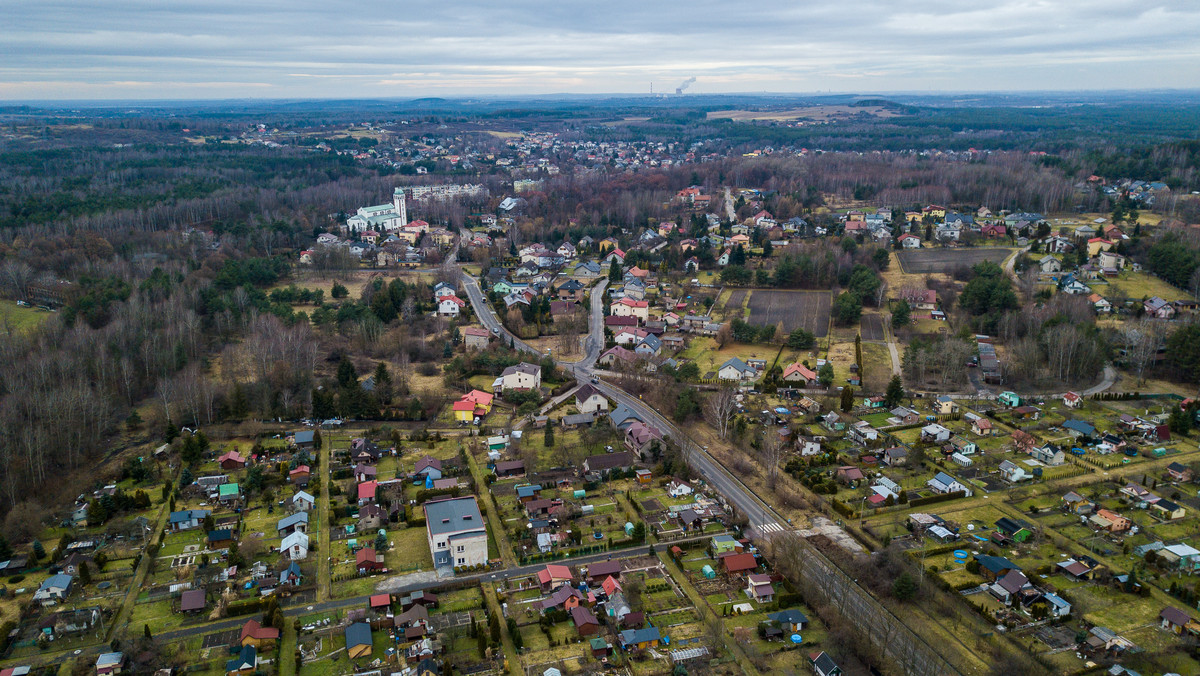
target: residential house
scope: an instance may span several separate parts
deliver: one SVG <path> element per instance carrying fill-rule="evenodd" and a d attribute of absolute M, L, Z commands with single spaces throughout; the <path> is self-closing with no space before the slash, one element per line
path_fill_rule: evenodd
<path fill-rule="evenodd" d="M 710 547 L 714 558 L 721 558 L 723 554 L 730 554 L 741 553 L 743 550 L 743 545 L 729 534 L 721 534 L 712 537 L 710 541 Z"/>
<path fill-rule="evenodd" d="M 883 454 L 883 463 L 890 467 L 895 467 L 907 465 L 907 450 L 902 447 L 893 447 L 885 450 Z"/>
<path fill-rule="evenodd" d="M 473 327 L 466 327 L 462 332 L 466 349 L 471 350 L 486 350 L 492 335 L 485 329 Z"/>
<path fill-rule="evenodd" d="M 980 563 L 980 574 L 986 579 L 993 582 L 1006 575 L 1009 571 L 1020 570 L 1018 566 L 1007 559 L 1003 557 L 976 554 L 975 559 Z"/>
<path fill-rule="evenodd" d="M 1098 509 L 1089 519 L 1089 524 L 1096 528 L 1114 533 L 1123 533 L 1129 531 L 1132 526 L 1131 520 L 1112 511 L 1107 509 Z"/>
<path fill-rule="evenodd" d="M 804 613 L 796 609 L 786 609 L 768 614 L 768 619 L 778 624 L 780 628 L 786 633 L 794 633 L 803 631 L 810 621 Z"/>
<path fill-rule="evenodd" d="M 277 523 L 277 533 L 281 537 L 296 531 L 303 532 L 307 532 L 309 519 L 308 512 L 301 511 L 280 519 Z"/>
<path fill-rule="evenodd" d="M 788 365 L 784 370 L 782 376 L 782 380 L 788 383 L 795 384 L 801 387 L 806 387 L 817 382 L 817 374 L 801 363 L 796 362 Z"/>
<path fill-rule="evenodd" d="M 304 560 L 307 556 L 309 545 L 309 537 L 305 532 L 295 531 L 282 539 L 280 546 L 280 554 L 294 561 L 299 560 Z"/>
<path fill-rule="evenodd" d="M 1071 391 L 1063 395 L 1063 401 L 1065 406 L 1072 409 L 1077 409 L 1082 405 L 1083 399 L 1078 393 Z"/>
<path fill-rule="evenodd" d="M 1038 263 L 1041 272 L 1045 274 L 1051 274 L 1061 272 L 1062 266 L 1060 259 L 1056 257 L 1047 255 L 1040 259 Z"/>
<path fill-rule="evenodd" d="M 1004 480 L 1014 483 L 1026 480 L 1031 479 L 1032 475 L 1028 473 L 1020 466 L 1008 460 L 1003 460 L 999 466 L 999 473 Z"/>
<path fill-rule="evenodd" d="M 212 513 L 207 510 L 183 510 L 170 513 L 169 519 L 169 525 L 172 531 L 184 531 L 193 529 L 199 527 L 203 522 L 205 518 Z"/>
<path fill-rule="evenodd" d="M 246 467 L 246 460 L 236 451 L 230 451 L 218 457 L 218 463 L 221 468 L 226 470 L 239 469 Z"/>
<path fill-rule="evenodd" d="M 652 454 L 652 450 L 657 443 L 660 447 L 664 436 L 658 429 L 640 421 L 635 421 L 625 430 L 624 441 L 624 447 L 629 451 L 636 454 L 645 461 L 650 461 Z"/>
<path fill-rule="evenodd" d="M 300 511 L 306 512 L 312 509 L 315 504 L 315 497 L 306 491 L 299 491 L 292 497 L 291 501 L 293 509 Z"/>
<path fill-rule="evenodd" d="M 51 576 L 44 580 L 33 596 L 33 600 L 39 602 L 43 605 L 53 605 L 69 595 L 73 584 L 73 576 L 66 574 L 60 573 Z"/>
<path fill-rule="evenodd" d="M 355 558 L 356 570 L 360 575 L 373 573 L 385 570 L 386 566 L 384 557 L 379 555 L 375 549 L 371 547 L 365 547 L 355 552 Z"/>
<path fill-rule="evenodd" d="M 1174 607 L 1167 606 L 1160 612 L 1159 619 L 1161 628 L 1169 631 L 1180 636 L 1189 625 L 1196 625 L 1195 621 L 1184 611 Z"/>
<path fill-rule="evenodd" d="M 1184 518 L 1186 514 L 1185 508 L 1165 498 L 1162 498 L 1150 505 L 1150 512 L 1155 516 L 1163 520 L 1175 520 Z"/>
<path fill-rule="evenodd" d="M 1171 462 L 1166 468 L 1168 476 L 1176 481 L 1183 482 L 1191 481 L 1193 477 L 1193 472 L 1191 468 L 1178 462 Z"/>
<path fill-rule="evenodd" d="M 581 606 L 576 606 L 570 609 L 570 617 L 579 636 L 590 636 L 600 632 L 600 626 L 599 621 L 589 608 Z"/>
<path fill-rule="evenodd" d="M 280 631 L 276 628 L 262 625 L 259 621 L 252 619 L 244 623 L 240 631 L 238 645 L 242 647 L 251 646 L 258 649 L 264 649 L 276 646 L 280 638 Z"/>
<path fill-rule="evenodd" d="M 1155 296 L 1143 301 L 1143 307 L 1146 314 L 1151 317 L 1162 319 L 1169 319 L 1173 317 L 1175 313 L 1175 307 L 1170 303 L 1159 297 Z"/>
<path fill-rule="evenodd" d="M 728 554 L 720 557 L 719 562 L 720 566 L 725 573 L 732 576 L 740 576 L 748 574 L 758 568 L 758 563 L 754 554 L 748 552 Z"/>
<path fill-rule="evenodd" d="M 943 415 L 950 415 L 958 413 L 960 408 L 957 402 L 947 395 L 942 395 L 937 397 L 934 407 L 937 413 Z"/>
<path fill-rule="evenodd" d="M 345 643 L 347 656 L 351 659 L 356 659 L 372 655 L 373 643 L 371 625 L 365 622 L 357 622 L 347 626 L 345 633 Z"/>
<path fill-rule="evenodd" d="M 749 598 L 759 603 L 771 603 L 774 599 L 774 587 L 771 581 L 770 575 L 762 574 L 751 574 L 746 576 L 747 586 L 745 592 Z"/>
<path fill-rule="evenodd" d="M 973 433 L 979 436 L 990 436 L 995 433 L 995 427 L 991 420 L 982 416 L 974 419 L 972 422 L 971 428 Z"/>
<path fill-rule="evenodd" d="M 826 652 L 822 652 L 810 654 L 809 658 L 813 666 L 814 673 L 818 676 L 842 676 L 842 670 L 830 656 Z"/>
<path fill-rule="evenodd" d="M 614 302 L 610 306 L 610 315 L 617 316 L 634 317 L 643 322 L 649 320 L 649 306 L 647 301 L 630 298 L 626 297 Z"/>
<path fill-rule="evenodd" d="M 575 407 L 582 413 L 600 413 L 608 411 L 609 403 L 606 397 L 591 383 L 587 383 L 580 387 L 575 394 Z"/>
<path fill-rule="evenodd" d="M 253 646 L 244 646 L 234 654 L 233 658 L 226 661 L 225 668 L 226 676 L 237 675 L 237 676 L 253 674 L 257 671 L 257 649 Z"/>
<path fill-rule="evenodd" d="M 948 441 L 952 434 L 949 429 L 939 424 L 933 423 L 921 428 L 920 437 L 923 441 L 934 443 L 940 443 Z"/>
<path fill-rule="evenodd" d="M 989 587 L 990 593 L 1007 606 L 1012 604 L 1013 599 L 1024 589 L 1030 585 L 1028 579 L 1023 573 L 1018 570 L 1010 570 Z"/>
<path fill-rule="evenodd" d="M 493 384 L 493 391 L 504 391 L 508 390 L 527 391 L 539 388 L 541 384 L 541 369 L 539 365 L 522 362 L 521 363 L 507 367 Z"/>
<path fill-rule="evenodd" d="M 436 567 L 456 567 L 480 565 L 487 563 L 487 536 L 484 523 L 474 496 L 427 502 L 424 506 L 428 542 Z"/>
<path fill-rule="evenodd" d="M 758 372 L 753 368 L 737 357 L 732 357 L 722 364 L 717 373 L 719 379 L 729 381 L 736 381 L 751 380 L 757 378 Z"/>
<path fill-rule="evenodd" d="M 661 639 L 660 631 L 657 627 L 651 626 L 639 629 L 627 629 L 619 633 L 619 638 L 622 648 L 628 651 L 649 649 L 658 646 Z"/>
<path fill-rule="evenodd" d="M 1047 443 L 1031 449 L 1029 452 L 1030 457 L 1049 466 L 1059 466 L 1066 462 L 1064 452 L 1057 446 L 1051 443 Z"/>
<path fill-rule="evenodd" d="M 956 479 L 943 472 L 938 472 L 934 477 L 926 482 L 927 486 L 936 493 L 943 494 L 958 492 L 963 492 L 966 497 L 972 496 L 972 491 Z"/>
<path fill-rule="evenodd" d="M 95 663 L 95 671 L 98 676 L 102 676 L 110 674 L 119 674 L 123 672 L 126 661 L 125 655 L 121 652 L 106 652 L 99 655 Z M 7 671 L 15 673 L 16 669 L 8 669 Z M 24 668 L 27 670 L 23 673 L 28 673 L 28 668 Z"/>
<path fill-rule="evenodd" d="M 583 461 L 583 473 L 588 474 L 619 470 L 623 472 L 627 471 L 635 463 L 635 456 L 627 451 L 615 453 L 601 454 L 590 456 Z M 634 423 L 639 421 L 631 421 L 630 426 Z"/>

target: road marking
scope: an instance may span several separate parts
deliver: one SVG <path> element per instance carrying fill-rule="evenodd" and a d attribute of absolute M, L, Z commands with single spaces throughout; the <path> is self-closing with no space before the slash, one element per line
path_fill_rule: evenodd
<path fill-rule="evenodd" d="M 776 522 L 770 522 L 768 523 L 760 524 L 755 527 L 762 533 L 783 532 L 787 529 Z"/>

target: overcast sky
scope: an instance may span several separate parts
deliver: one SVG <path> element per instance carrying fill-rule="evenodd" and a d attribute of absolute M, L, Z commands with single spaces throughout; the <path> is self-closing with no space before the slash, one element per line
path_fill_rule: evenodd
<path fill-rule="evenodd" d="M 109 2 L 58 0 L 0 0 L 0 99 L 323 98 L 638 92 L 672 90 L 688 77 L 698 78 L 689 91 L 704 93 L 742 92 L 1060 90 L 1200 87 L 1200 3 L 1196 0 L 848 0 L 760 0 L 754 3 L 695 1 L 458 0 L 425 2 L 306 0 L 116 0 Z"/>

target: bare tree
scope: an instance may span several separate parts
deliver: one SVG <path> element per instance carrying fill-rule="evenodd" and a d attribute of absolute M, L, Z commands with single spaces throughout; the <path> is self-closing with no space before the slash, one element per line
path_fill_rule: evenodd
<path fill-rule="evenodd" d="M 708 397 L 705 402 L 703 408 L 705 420 L 717 430 L 721 439 L 726 439 L 731 428 L 733 416 L 737 409 L 736 393 L 732 387 L 724 387 Z"/>
<path fill-rule="evenodd" d="M 1132 326 L 1125 329 L 1122 333 L 1122 337 L 1126 346 L 1126 357 L 1132 369 L 1136 371 L 1139 385 L 1144 383 L 1144 370 L 1153 362 L 1163 338 L 1164 330 L 1163 323 L 1155 320 L 1143 318 Z"/>
<path fill-rule="evenodd" d="M 761 445 L 761 461 L 766 466 L 768 488 L 775 489 L 779 471 L 785 451 L 785 445 L 783 439 L 776 429 L 770 428 L 765 430 Z"/>

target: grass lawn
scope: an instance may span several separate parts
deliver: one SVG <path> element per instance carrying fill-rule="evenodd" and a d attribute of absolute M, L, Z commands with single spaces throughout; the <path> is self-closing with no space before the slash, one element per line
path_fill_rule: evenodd
<path fill-rule="evenodd" d="M 1157 296 L 1169 301 L 1188 299 L 1188 293 L 1147 272 L 1134 272 L 1130 270 L 1122 271 L 1116 278 L 1108 278 L 1108 284 L 1093 284 L 1093 289 L 1102 295 L 1113 295 L 1115 286 L 1120 288 L 1128 298 L 1136 300 Z"/>
<path fill-rule="evenodd" d="M 0 304 L 0 332 L 6 333 L 13 332 L 25 332 L 37 328 L 53 314 L 52 312 L 36 308 L 18 306 L 15 301 L 3 300 Z"/>

